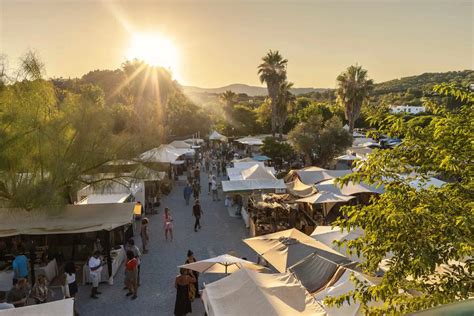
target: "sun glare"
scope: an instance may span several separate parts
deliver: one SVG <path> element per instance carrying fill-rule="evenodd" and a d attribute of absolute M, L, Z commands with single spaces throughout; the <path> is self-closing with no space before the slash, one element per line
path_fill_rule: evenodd
<path fill-rule="evenodd" d="M 126 56 L 129 59 L 139 59 L 152 66 L 161 66 L 170 69 L 176 80 L 178 69 L 178 51 L 170 40 L 157 34 L 136 34 L 132 36 L 131 43 Z"/>

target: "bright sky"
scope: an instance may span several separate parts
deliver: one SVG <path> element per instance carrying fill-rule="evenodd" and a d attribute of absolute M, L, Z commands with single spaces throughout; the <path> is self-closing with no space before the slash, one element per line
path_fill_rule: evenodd
<path fill-rule="evenodd" d="M 116 69 L 133 49 L 132 44 L 137 34 L 159 34 L 168 55 L 175 54 L 170 63 L 184 84 L 205 87 L 217 87 L 233 83 L 259 84 L 256 68 L 262 56 L 270 49 L 277 49 L 289 60 L 288 69 L 289 80 L 294 82 L 297 87 L 335 87 L 335 77 L 350 64 L 359 63 L 369 71 L 369 75 L 377 82 L 427 72 L 472 69 L 474 64 L 473 34 L 474 2 L 453 0 L 437 1 L 424 0 L 332 1 L 283 1 L 255 0 L 251 1 L 225 0 L 166 1 L 32 0 L 0 0 L 0 53 L 7 54 L 11 65 L 28 49 L 35 49 L 45 63 L 48 76 L 75 77 L 94 69 Z M 148 51 L 140 55 L 149 56 Z"/>

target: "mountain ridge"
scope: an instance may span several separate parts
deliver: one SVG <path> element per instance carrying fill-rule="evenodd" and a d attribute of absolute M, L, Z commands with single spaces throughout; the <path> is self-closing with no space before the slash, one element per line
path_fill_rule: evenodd
<path fill-rule="evenodd" d="M 261 87 L 244 84 L 236 83 L 238 84 L 230 84 L 225 86 L 213 88 L 203 88 L 195 86 L 190 86 L 180 85 L 184 93 L 188 94 L 201 93 L 216 94 L 220 94 L 226 91 L 226 90 L 230 90 L 238 94 L 240 93 L 244 93 L 250 96 L 263 96 L 268 95 L 267 88 L 265 87 Z M 299 88 L 294 88 L 290 91 L 296 95 L 320 91 L 325 91 L 329 89 L 322 88 L 303 87 Z"/>

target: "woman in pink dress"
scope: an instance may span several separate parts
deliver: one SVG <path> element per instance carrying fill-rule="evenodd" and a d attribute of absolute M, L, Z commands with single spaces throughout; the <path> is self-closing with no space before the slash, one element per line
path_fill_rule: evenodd
<path fill-rule="evenodd" d="M 163 217 L 164 221 L 165 239 L 168 240 L 168 233 L 170 236 L 170 240 L 173 241 L 173 220 L 171 216 L 169 208 L 165 208 Z"/>

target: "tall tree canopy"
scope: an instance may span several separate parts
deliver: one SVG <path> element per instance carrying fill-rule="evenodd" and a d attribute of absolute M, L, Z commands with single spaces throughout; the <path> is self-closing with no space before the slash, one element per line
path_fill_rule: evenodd
<path fill-rule="evenodd" d="M 270 50 L 262 59 L 263 62 L 258 66 L 258 73 L 261 83 L 266 83 L 271 104 L 271 108 L 272 118 L 271 116 L 272 132 L 274 136 L 277 131 L 278 117 L 278 99 L 281 85 L 287 79 L 287 70 L 286 70 L 288 61 L 282 57 L 279 51 L 274 51 Z"/>
<path fill-rule="evenodd" d="M 470 297 L 474 294 L 473 290 L 474 212 L 474 163 L 473 159 L 474 129 L 473 93 L 450 85 L 442 85 L 435 88 L 437 94 L 453 97 L 463 104 L 457 111 L 450 111 L 443 107 L 438 107 L 430 119 L 420 125 L 406 122 L 400 117 L 393 115 L 383 118 L 372 118 L 380 127 L 380 132 L 396 137 L 403 137 L 403 143 L 391 150 L 379 151 L 360 166 L 360 170 L 345 180 L 360 180 L 385 185 L 385 192 L 371 205 L 348 207 L 345 211 L 347 218 L 340 218 L 337 223 L 345 229 L 364 228 L 365 235 L 346 244 L 353 252 L 361 253 L 365 259 L 361 266 L 367 274 L 374 273 L 383 259 L 389 254 L 388 269 L 383 276 L 381 283 L 372 287 L 356 282 L 356 290 L 341 297 L 328 299 L 328 303 L 341 303 L 345 300 L 354 300 L 361 302 L 366 311 L 375 314 L 404 314 Z M 449 182 L 441 187 L 411 187 L 410 179 L 399 175 L 416 175 L 423 182 L 434 174 L 440 175 Z M 379 301 L 385 304 L 367 307 L 368 301 Z"/>
<path fill-rule="evenodd" d="M 344 72 L 337 77 L 338 86 L 337 91 L 336 90 L 339 103 L 345 108 L 345 116 L 349 123 L 349 130 L 352 132 L 354 128 L 354 124 L 360 114 L 362 106 L 367 100 L 370 92 L 373 88 L 373 81 L 368 78 L 367 71 L 360 66 L 356 65 L 352 65 Z"/>

